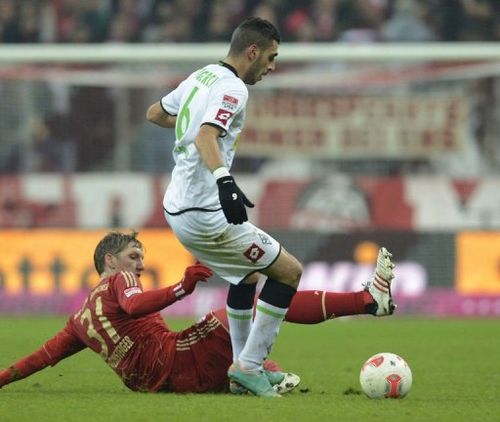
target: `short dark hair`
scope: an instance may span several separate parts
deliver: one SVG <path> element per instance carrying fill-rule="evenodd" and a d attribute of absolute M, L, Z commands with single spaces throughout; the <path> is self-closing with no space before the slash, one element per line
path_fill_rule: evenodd
<path fill-rule="evenodd" d="M 274 40 L 279 44 L 281 40 L 280 34 L 277 28 L 270 21 L 257 17 L 251 17 L 244 20 L 234 31 L 232 35 L 229 55 L 238 55 L 244 52 L 246 48 L 255 43 L 259 48 L 264 49 L 269 48 Z"/>
<path fill-rule="evenodd" d="M 94 266 L 99 275 L 103 273 L 105 269 L 105 255 L 108 253 L 115 255 L 122 251 L 132 242 L 139 248 L 143 249 L 142 243 L 137 238 L 139 232 L 132 230 L 130 234 L 127 234 L 116 231 L 109 232 L 105 237 L 100 240 L 95 249 L 94 254 Z"/>

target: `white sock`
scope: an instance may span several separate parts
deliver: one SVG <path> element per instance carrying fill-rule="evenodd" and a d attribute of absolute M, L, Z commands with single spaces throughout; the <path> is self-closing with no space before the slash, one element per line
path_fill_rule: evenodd
<path fill-rule="evenodd" d="M 278 334 L 280 326 L 285 316 L 288 309 L 280 308 L 269 304 L 259 299 L 256 306 L 256 312 L 253 325 L 245 345 L 239 356 L 239 360 L 243 368 L 252 370 L 261 368 L 265 359 L 269 354 Z"/>
<path fill-rule="evenodd" d="M 226 305 L 226 310 L 229 326 L 230 335 L 233 353 L 233 361 L 236 362 L 246 342 L 252 326 L 253 309 L 243 310 L 233 309 Z"/>

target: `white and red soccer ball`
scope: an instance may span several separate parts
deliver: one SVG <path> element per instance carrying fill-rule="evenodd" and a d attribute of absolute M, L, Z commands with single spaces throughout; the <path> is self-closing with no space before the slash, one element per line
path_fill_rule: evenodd
<path fill-rule="evenodd" d="M 367 360 L 363 365 L 360 372 L 360 382 L 362 390 L 368 397 L 373 399 L 382 398 L 402 398 L 406 396 L 411 388 L 412 384 L 412 373 L 410 367 L 404 359 L 393 353 L 384 352 L 374 355 Z"/>

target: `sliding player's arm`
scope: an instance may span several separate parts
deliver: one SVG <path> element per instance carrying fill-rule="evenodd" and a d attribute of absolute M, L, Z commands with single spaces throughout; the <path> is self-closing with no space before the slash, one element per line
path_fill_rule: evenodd
<path fill-rule="evenodd" d="M 122 272 L 118 281 L 115 286 L 118 299 L 121 308 L 129 315 L 138 317 L 160 311 L 193 292 L 198 282 L 206 282 L 207 278 L 212 277 L 212 271 L 207 267 L 201 264 L 197 264 L 187 268 L 183 277 L 179 282 L 174 285 L 160 289 L 143 292 L 141 283 L 132 272 Z"/>
<path fill-rule="evenodd" d="M 37 350 L 16 362 L 0 372 L 0 388 L 10 383 L 27 377 L 49 366 L 53 366 L 63 359 L 73 355 L 86 348 L 85 344 L 81 342 L 73 331 L 69 323 L 64 328 Z"/>

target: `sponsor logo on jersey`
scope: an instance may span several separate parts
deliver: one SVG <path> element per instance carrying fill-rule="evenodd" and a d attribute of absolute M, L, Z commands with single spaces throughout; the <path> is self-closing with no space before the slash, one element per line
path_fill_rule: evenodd
<path fill-rule="evenodd" d="M 227 110 L 231 110 L 234 111 L 237 107 L 238 103 L 238 99 L 234 97 L 228 95 L 224 95 L 223 98 L 222 107 Z"/>
<path fill-rule="evenodd" d="M 133 287 L 125 290 L 124 291 L 125 296 L 128 298 L 133 295 L 135 294 L 142 293 L 142 291 L 140 287 Z"/>
<path fill-rule="evenodd" d="M 219 109 L 216 115 L 215 120 L 219 121 L 222 125 L 226 126 L 228 121 L 231 117 L 234 114 L 231 112 L 223 109 Z"/>
<path fill-rule="evenodd" d="M 252 263 L 256 263 L 265 254 L 264 250 L 254 243 L 244 252 L 244 254 Z"/>

